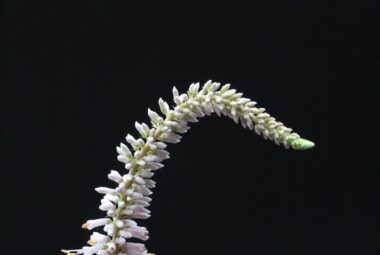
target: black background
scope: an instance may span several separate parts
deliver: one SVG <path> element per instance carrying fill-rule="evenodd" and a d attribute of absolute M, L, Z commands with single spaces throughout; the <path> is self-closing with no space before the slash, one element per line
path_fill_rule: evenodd
<path fill-rule="evenodd" d="M 1 140 L 1 183 L 0 238 L 1 254 L 58 254 L 61 248 L 81 248 L 91 233 L 79 227 L 85 220 L 104 216 L 98 209 L 100 197 L 93 189 L 98 186 L 112 185 L 105 177 L 110 169 L 124 169 L 116 159 L 115 146 L 129 133 L 135 134 L 134 125 L 135 120 L 147 122 L 147 108 L 158 109 L 157 100 L 160 96 L 171 102 L 171 89 L 174 85 L 183 93 L 191 82 L 213 80 L 228 83 L 248 97 L 254 99 L 272 115 L 316 143 L 314 150 L 302 152 L 285 150 L 224 118 L 210 117 L 195 125 L 179 144 L 168 146 L 172 156 L 154 178 L 158 183 L 153 196 L 152 217 L 143 223 L 150 231 L 149 250 L 157 254 L 199 254 L 322 255 L 353 254 L 374 255 L 379 253 L 376 226 L 379 215 L 378 180 L 375 171 L 376 152 L 369 149 L 376 141 L 375 104 L 370 98 L 376 82 L 370 78 L 374 72 L 375 42 L 372 29 L 374 8 L 362 2 L 310 1 L 251 1 L 247 2 L 191 1 L 162 2 L 93 0 L 89 1 L 2 1 L 2 33 Z"/>

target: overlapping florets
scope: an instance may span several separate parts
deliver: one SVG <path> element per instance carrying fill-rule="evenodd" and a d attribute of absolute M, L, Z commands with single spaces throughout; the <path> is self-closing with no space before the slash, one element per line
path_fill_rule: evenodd
<path fill-rule="evenodd" d="M 298 150 L 311 148 L 315 144 L 304 139 L 266 113 L 264 108 L 255 108 L 256 102 L 244 97 L 242 93 L 238 93 L 227 84 L 219 88 L 221 83 L 207 81 L 201 89 L 199 83 L 191 84 L 189 90 L 185 93 L 180 95 L 177 89 L 173 87 L 173 100 L 176 105 L 172 108 L 163 100 L 159 98 L 159 108 L 165 118 L 148 108 L 148 114 L 152 127 L 144 123 L 135 122 L 135 126 L 141 138 L 136 138 L 128 133 L 126 140 L 130 147 L 122 143 L 117 148 L 118 160 L 124 164 L 129 173 L 122 175 L 117 171 L 112 169 L 107 177 L 118 185 L 114 188 L 101 187 L 94 189 L 104 196 L 98 209 L 106 212 L 108 217 L 94 220 L 88 220 L 82 227 L 91 230 L 98 227 L 102 227 L 106 235 L 94 231 L 88 242 L 89 245 L 77 250 L 63 250 L 66 254 L 131 255 L 148 255 L 144 244 L 126 241 L 132 237 L 144 241 L 149 238 L 147 229 L 138 225 L 135 220 L 150 218 L 150 212 L 147 208 L 151 201 L 151 189 L 155 187 L 155 183 L 152 179 L 154 171 L 163 167 L 162 161 L 169 158 L 169 154 L 166 150 L 166 143 L 178 143 L 181 139 L 181 135 L 189 130 L 188 122 L 197 122 L 199 118 L 215 113 L 219 116 L 224 115 L 233 119 L 236 123 L 240 122 L 244 128 L 249 128 L 266 139 L 273 140 L 277 145 L 282 144 L 287 148 L 291 147 Z"/>

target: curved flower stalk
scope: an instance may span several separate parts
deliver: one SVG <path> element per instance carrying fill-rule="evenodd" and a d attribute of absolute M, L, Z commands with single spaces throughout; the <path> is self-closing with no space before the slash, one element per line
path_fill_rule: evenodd
<path fill-rule="evenodd" d="M 102 226 L 105 233 L 93 232 L 88 243 L 89 245 L 77 250 L 61 250 L 69 255 L 78 254 L 90 255 L 94 254 L 103 255 L 149 255 L 143 243 L 128 242 L 127 239 L 134 238 L 144 241 L 148 239 L 148 232 L 146 228 L 138 225 L 135 220 L 150 218 L 150 212 L 146 207 L 150 206 L 152 190 L 155 186 L 155 182 L 150 178 L 154 175 L 154 171 L 163 167 L 162 161 L 169 158 L 169 154 L 165 149 L 167 143 L 178 143 L 181 139 L 181 135 L 189 130 L 188 122 L 197 122 L 199 118 L 209 115 L 214 112 L 219 116 L 224 115 L 233 119 L 236 123 L 240 122 L 243 127 L 254 131 L 265 138 L 273 141 L 278 145 L 282 144 L 286 148 L 291 148 L 297 150 L 304 150 L 313 147 L 314 143 L 302 138 L 267 113 L 264 108 L 255 108 L 256 102 L 242 97 L 243 93 L 238 93 L 227 84 L 219 88 L 220 84 L 208 80 L 201 89 L 199 83 L 191 84 L 186 94 L 180 94 L 174 86 L 173 91 L 173 98 L 175 105 L 172 109 L 163 99 L 159 99 L 159 108 L 165 118 L 148 108 L 148 113 L 151 125 L 136 122 L 135 127 L 141 137 L 136 138 L 128 133 L 126 140 L 129 146 L 122 143 L 117 148 L 118 160 L 125 164 L 125 168 L 130 171 L 123 175 L 114 169 L 108 174 L 108 178 L 116 183 L 116 187 L 111 188 L 101 187 L 94 189 L 104 196 L 98 209 L 107 212 L 107 217 L 99 219 L 89 220 L 81 227 L 91 230 Z"/>

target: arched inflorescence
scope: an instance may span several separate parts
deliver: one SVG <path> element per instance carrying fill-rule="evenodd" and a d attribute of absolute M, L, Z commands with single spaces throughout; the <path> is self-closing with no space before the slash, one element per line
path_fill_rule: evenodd
<path fill-rule="evenodd" d="M 255 102 L 243 97 L 243 93 L 238 93 L 227 84 L 220 88 L 220 83 L 208 81 L 201 88 L 199 83 L 191 84 L 186 94 L 179 94 L 177 89 L 173 87 L 173 98 L 175 105 L 172 109 L 163 99 L 159 98 L 159 108 L 165 118 L 148 108 L 148 113 L 151 125 L 136 122 L 135 125 L 140 137 L 136 138 L 128 133 L 126 140 L 129 146 L 122 143 L 117 148 L 118 160 L 125 164 L 125 168 L 130 171 L 123 175 L 113 169 L 108 175 L 108 178 L 118 184 L 113 188 L 101 187 L 94 189 L 99 193 L 104 195 L 99 209 L 107 213 L 107 217 L 87 221 L 82 227 L 90 230 L 102 226 L 105 233 L 93 232 L 87 246 L 76 250 L 62 250 L 66 254 L 103 255 L 149 255 L 144 244 L 126 241 L 131 238 L 143 240 L 148 240 L 148 232 L 146 228 L 138 225 L 135 220 L 150 218 L 150 212 L 146 207 L 150 206 L 152 190 L 155 186 L 155 182 L 150 178 L 154 175 L 154 171 L 163 167 L 162 161 L 169 158 L 169 154 L 165 149 L 167 143 L 178 143 L 181 139 L 181 135 L 189 130 L 188 122 L 197 122 L 199 118 L 215 113 L 219 116 L 224 115 L 233 119 L 236 123 L 240 122 L 243 127 L 254 131 L 265 138 L 273 141 L 278 145 L 282 144 L 287 148 L 298 150 L 304 150 L 313 147 L 314 143 L 302 138 L 267 113 L 264 108 L 257 108 Z"/>

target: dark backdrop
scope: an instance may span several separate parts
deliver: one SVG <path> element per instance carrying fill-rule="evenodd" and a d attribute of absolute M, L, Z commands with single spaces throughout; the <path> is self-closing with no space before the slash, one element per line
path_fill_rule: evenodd
<path fill-rule="evenodd" d="M 373 8 L 363 2 L 309 1 L 185 2 L 95 0 L 91 1 L 2 1 L 3 43 L 1 101 L 1 217 L 0 238 L 1 254 L 58 254 L 61 248 L 78 248 L 84 245 L 90 233 L 79 226 L 88 219 L 104 216 L 98 209 L 100 197 L 93 188 L 109 184 L 106 175 L 111 168 L 122 170 L 123 166 L 117 162 L 115 147 L 129 133 L 135 134 L 134 121 L 147 121 L 147 107 L 158 110 L 157 99 L 161 96 L 170 102 L 172 85 L 183 92 L 191 82 L 213 80 L 227 83 L 257 101 L 273 115 L 305 137 L 315 141 L 317 147 L 307 152 L 288 151 L 249 132 L 225 118 L 209 117 L 193 127 L 180 144 L 168 146 L 172 156 L 154 178 L 159 183 L 153 196 L 152 218 L 141 223 L 149 227 L 151 238 L 147 243 L 149 250 L 159 255 L 190 254 L 330 255 L 351 254 L 375 255 L 379 253 L 376 225 L 379 216 L 378 183 L 375 172 L 376 151 L 369 150 L 376 140 L 375 105 L 370 99 L 375 82 L 370 76 L 374 71 L 375 40 L 371 29 Z"/>

